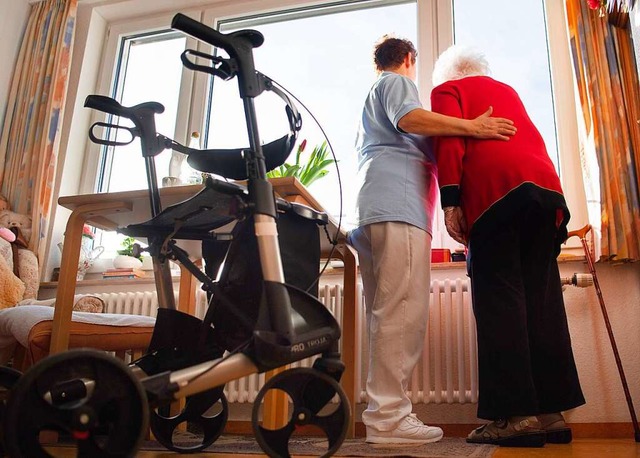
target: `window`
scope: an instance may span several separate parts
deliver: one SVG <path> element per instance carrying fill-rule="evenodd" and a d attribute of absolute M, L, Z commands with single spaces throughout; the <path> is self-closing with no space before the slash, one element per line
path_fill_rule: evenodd
<path fill-rule="evenodd" d="M 111 95 L 124 106 L 130 106 L 149 101 L 160 102 L 166 110 L 161 114 L 156 116 L 156 130 L 172 139 L 176 127 L 182 71 L 180 56 L 186 45 L 186 38 L 180 33 L 173 31 L 159 31 L 121 37 L 119 55 Z M 144 161 L 141 152 L 140 140 L 136 138 L 130 145 L 115 147 L 102 147 L 96 188 L 98 192 L 113 192 L 147 188 L 148 184 Z M 115 256 L 123 236 L 113 232 L 99 231 L 96 243 L 105 247 L 107 256 Z M 171 152 L 167 150 L 155 157 L 158 184 L 167 173 Z M 112 140 L 128 141 L 131 136 L 127 133 L 115 129 L 109 133 Z M 129 127 L 134 126 L 129 119 L 112 117 L 107 122 Z"/>
<path fill-rule="evenodd" d="M 124 106 L 132 106 L 143 102 L 156 101 L 164 105 L 165 111 L 156 117 L 156 128 L 158 132 L 172 138 L 175 130 L 182 71 L 180 56 L 185 47 L 186 38 L 181 33 L 161 31 L 122 39 L 118 64 L 112 96 Z M 99 180 L 97 188 L 99 192 L 113 192 L 147 188 L 147 181 L 143 158 L 141 154 L 140 142 L 137 137 L 131 144 L 114 148 L 103 148 L 100 167 Z M 166 150 L 155 158 L 159 182 L 168 169 L 171 152 Z M 123 118 L 112 122 L 129 127 L 133 125 L 130 121 Z M 119 140 L 117 130 L 115 139 Z"/>
<path fill-rule="evenodd" d="M 248 28 L 259 30 L 265 37 L 265 43 L 255 50 L 255 65 L 258 70 L 281 84 L 300 100 L 317 120 L 324 130 L 337 158 L 341 176 L 343 202 L 342 215 L 349 217 L 355 204 L 354 178 L 357 168 L 357 158 L 354 149 L 355 135 L 363 104 L 369 89 L 376 77 L 371 59 L 372 44 L 387 32 L 416 41 L 416 2 L 372 2 L 376 7 L 367 6 L 367 1 L 355 8 L 352 3 L 339 6 L 291 9 L 277 13 L 250 18 L 241 17 L 219 23 L 220 30 L 224 32 Z M 208 145 L 219 144 L 226 146 L 248 144 L 236 83 L 224 85 L 215 80 L 210 115 Z M 275 98 L 262 95 L 256 102 L 262 137 L 266 142 L 280 137 L 287 129 L 282 103 L 272 103 Z M 340 195 L 336 170 L 332 168 L 327 176 L 311 185 L 310 190 L 332 215 L 340 214 Z M 323 142 L 324 137 L 313 117 L 298 104 L 303 120 L 303 128 L 298 137 L 300 143 L 305 138 L 310 148 Z M 238 107 L 230 116 L 230 106 Z"/>
<path fill-rule="evenodd" d="M 473 46 L 481 50 L 489 62 L 493 77 L 510 85 L 519 93 L 532 120 L 539 129 L 547 147 L 548 152 L 558 171 L 558 154 L 549 58 L 549 53 L 543 0 L 532 1 L 494 0 L 490 2 L 480 2 L 472 0 L 453 0 L 454 18 L 454 43 Z"/>
<path fill-rule="evenodd" d="M 289 0 L 273 0 L 267 13 L 255 13 L 264 7 L 256 2 L 217 6 L 189 14 L 226 33 L 245 28 L 258 29 L 265 37 L 264 45 L 255 49 L 256 69 L 272 78 L 299 99 L 316 118 L 326 133 L 338 159 L 343 189 L 342 216 L 347 224 L 354 209 L 356 156 L 353 145 L 363 101 L 376 76 L 371 62 L 372 45 L 385 33 L 407 38 L 415 43 L 420 54 L 417 81 L 424 105 L 428 108 L 432 66 L 439 53 L 455 42 L 475 45 L 486 53 L 494 76 L 512 85 L 520 93 L 534 121 L 543 134 L 550 154 L 563 176 L 566 194 L 580 194 L 581 185 L 572 169 L 576 164 L 565 162 L 575 144 L 565 138 L 575 134 L 575 127 L 558 125 L 573 115 L 565 110 L 574 104 L 571 83 L 567 87 L 561 72 L 571 71 L 568 52 L 553 50 L 566 42 L 562 7 L 556 2 L 541 0 L 491 0 L 484 2 L 469 0 L 348 0 L 309 5 Z M 110 47 L 121 51 L 110 54 L 115 56 L 103 73 L 114 75 L 101 92 L 114 94 L 125 105 L 151 100 L 161 101 L 166 107 L 165 113 L 157 116 L 158 131 L 184 144 L 192 131 L 202 132 L 203 147 L 240 147 L 248 144 L 244 116 L 235 81 L 212 80 L 207 75 L 183 69 L 178 55 L 186 48 L 210 52 L 205 45 L 174 31 L 166 30 L 172 15 L 150 19 L 142 26 L 130 21 L 112 25 L 119 39 L 110 38 Z M 127 149 L 120 147 L 114 152 L 105 149 L 97 182 L 101 191 L 145 188 L 146 184 L 138 143 L 134 142 Z M 261 141 L 268 142 L 283 135 L 288 130 L 282 102 L 273 94 L 265 93 L 256 99 Z M 336 172 L 332 169 L 328 176 L 312 185 L 311 191 L 329 212 L 336 216 L 341 212 Z M 308 148 L 322 142 L 323 136 L 312 116 L 297 102 L 303 117 L 303 127 L 298 140 L 307 139 Z M 454 248 L 456 244 L 447 235 L 438 211 L 433 246 Z M 170 152 L 166 151 L 157 158 L 158 179 L 167 174 Z M 575 179 L 568 190 L 565 178 Z"/>

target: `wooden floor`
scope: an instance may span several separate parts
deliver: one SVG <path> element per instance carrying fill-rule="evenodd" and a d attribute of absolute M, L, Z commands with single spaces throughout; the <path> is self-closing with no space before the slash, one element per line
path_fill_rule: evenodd
<path fill-rule="evenodd" d="M 640 443 L 636 443 L 631 439 L 576 439 L 569 445 L 559 445 L 549 444 L 542 448 L 499 448 L 492 458 L 592 458 L 640 458 Z M 204 457 L 209 458 L 256 458 L 261 455 L 249 454 L 230 454 L 198 453 L 200 454 L 184 455 L 190 458 Z M 135 456 L 142 458 L 177 457 L 182 455 L 167 451 L 141 451 Z M 75 457 L 74 449 L 56 448 L 49 451 L 56 457 L 62 458 Z M 297 458 L 308 458 L 305 456 L 297 456 Z"/>

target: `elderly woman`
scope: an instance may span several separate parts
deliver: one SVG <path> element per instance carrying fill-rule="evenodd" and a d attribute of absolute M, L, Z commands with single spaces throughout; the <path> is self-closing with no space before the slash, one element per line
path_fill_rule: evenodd
<path fill-rule="evenodd" d="M 468 442 L 515 446 L 542 446 L 545 442 L 566 443 L 571 441 L 571 431 L 566 425 L 561 412 L 585 404 L 572 351 L 556 258 L 567 234 L 569 215 L 558 176 L 548 155 L 542 137 L 530 119 L 520 98 L 513 88 L 488 76 L 488 64 L 482 55 L 469 48 L 454 46 L 440 56 L 434 68 L 434 88 L 431 95 L 432 111 L 471 120 L 491 104 L 495 115 L 513 120 L 518 131 L 508 142 L 457 137 L 438 137 L 434 140 L 442 207 L 445 213 L 445 224 L 450 236 L 469 247 L 469 267 L 479 352 L 479 390 L 478 417 L 493 421 L 469 433 Z"/>

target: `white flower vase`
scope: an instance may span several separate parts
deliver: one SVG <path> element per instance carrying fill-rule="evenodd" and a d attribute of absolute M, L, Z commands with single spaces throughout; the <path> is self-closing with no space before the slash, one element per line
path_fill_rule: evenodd
<path fill-rule="evenodd" d="M 115 269 L 132 268 L 137 269 L 141 268 L 143 264 L 142 261 L 132 256 L 124 255 L 117 255 L 113 260 L 113 265 Z"/>
<path fill-rule="evenodd" d="M 104 252 L 104 247 L 100 246 L 93 248 L 93 240 L 83 236 L 82 238 L 78 264 L 78 269 L 76 278 L 77 282 L 83 280 L 87 272 L 91 267 L 96 259 Z M 61 242 L 57 244 L 61 252 L 63 251 L 63 243 Z"/>

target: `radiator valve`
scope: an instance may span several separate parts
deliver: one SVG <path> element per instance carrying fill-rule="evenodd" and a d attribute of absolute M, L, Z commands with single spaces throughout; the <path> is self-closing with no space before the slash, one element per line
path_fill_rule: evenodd
<path fill-rule="evenodd" d="M 591 274 L 583 273 L 574 273 L 573 277 L 561 277 L 561 285 L 570 285 L 578 287 L 589 287 L 593 285 L 593 277 Z"/>

